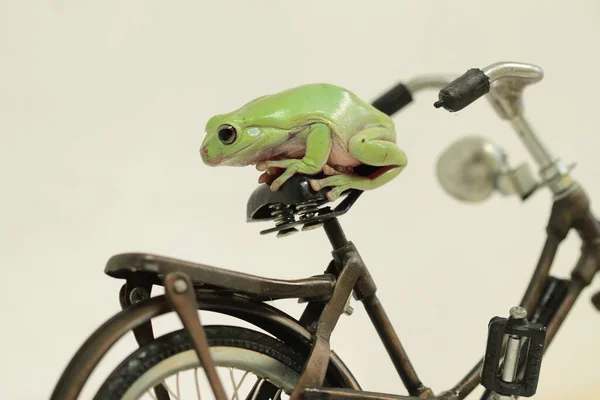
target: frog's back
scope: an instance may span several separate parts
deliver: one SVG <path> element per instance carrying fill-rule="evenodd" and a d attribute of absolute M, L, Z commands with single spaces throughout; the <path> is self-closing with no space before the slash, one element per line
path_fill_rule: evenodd
<path fill-rule="evenodd" d="M 382 124 L 389 125 L 393 123 L 389 117 L 361 99 L 353 93 L 346 89 L 335 85 L 322 83 L 311 83 L 285 90 L 281 92 L 261 97 L 249 103 L 244 107 L 247 115 L 251 115 L 261 119 L 263 123 L 268 122 L 290 129 L 308 122 L 325 122 L 341 135 L 351 134 L 371 124 Z M 281 126 L 282 123 L 289 126 Z"/>

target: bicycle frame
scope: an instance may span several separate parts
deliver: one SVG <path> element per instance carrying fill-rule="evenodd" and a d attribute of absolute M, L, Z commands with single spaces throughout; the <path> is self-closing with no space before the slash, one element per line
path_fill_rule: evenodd
<path fill-rule="evenodd" d="M 377 287 L 357 249 L 345 235 L 336 215 L 324 222 L 323 228 L 332 246 L 332 261 L 323 275 L 299 281 L 278 281 L 161 257 L 151 264 L 138 263 L 107 266 L 108 275 L 128 280 L 119 294 L 123 311 L 104 324 L 83 344 L 63 373 L 50 400 L 75 400 L 98 362 L 121 336 L 132 330 L 140 346 L 154 339 L 150 320 L 167 312 L 176 311 L 187 329 L 191 332 L 202 363 L 209 375 L 213 367 L 202 339 L 201 321 L 195 317 L 197 309 L 220 312 L 240 318 L 262 328 L 281 339 L 305 349 L 310 355 L 291 399 L 338 399 L 406 400 L 424 398 L 443 400 L 462 400 L 479 385 L 483 358 L 454 387 L 437 395 L 420 380 L 376 293 Z M 588 198 L 581 186 L 573 181 L 567 174 L 560 178 L 569 184 L 568 190 L 559 190 L 561 185 L 548 185 L 555 193 L 547 225 L 545 242 L 529 284 L 520 302 L 531 319 L 547 326 L 546 347 L 551 343 L 578 298 L 600 269 L 600 225 L 591 212 Z M 330 348 L 329 339 L 352 294 L 362 303 L 409 395 L 405 396 L 362 391 L 358 383 L 343 363 Z M 572 228 L 576 231 L 582 242 L 580 258 L 572 269 L 570 279 L 561 279 L 551 276 L 550 271 L 559 247 Z M 300 319 L 296 320 L 264 302 L 283 298 L 298 298 L 307 302 Z M 410 96 L 421 90 L 446 86 L 451 80 L 441 76 L 419 77 L 403 86 Z M 506 107 L 497 112 L 505 119 L 509 118 L 518 132 L 525 130 L 527 135 L 521 135 L 529 149 L 537 143 L 544 150 L 521 114 L 507 118 Z M 348 388 L 322 388 L 328 367 Z M 165 284 L 166 296 L 150 297 L 152 285 Z M 211 384 L 217 398 L 223 398 L 217 377 Z M 542 158 L 537 151 L 540 164 L 549 160 L 553 167 L 557 162 L 555 157 Z M 184 280 L 188 286 L 178 288 L 176 277 Z M 521 360 L 517 374 L 522 376 L 525 363 Z M 488 399 L 492 394 L 487 390 L 481 399 Z M 178 300 L 177 293 L 188 296 L 187 300 L 182 297 Z"/>

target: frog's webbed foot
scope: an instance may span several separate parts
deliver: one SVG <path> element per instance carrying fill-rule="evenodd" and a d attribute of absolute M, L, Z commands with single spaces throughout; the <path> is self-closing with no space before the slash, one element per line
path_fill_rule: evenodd
<path fill-rule="evenodd" d="M 265 182 L 271 180 L 270 187 L 272 191 L 276 191 L 290 178 L 295 174 L 298 173 L 313 175 L 321 172 L 321 168 L 311 165 L 300 159 L 291 159 L 287 160 L 274 161 L 258 164 L 256 168 L 260 171 L 265 171 L 265 173 L 259 178 Z M 279 174 L 276 178 L 272 181 L 273 176 Z M 284 171 L 279 175 L 280 169 Z"/>
<path fill-rule="evenodd" d="M 339 174 L 337 175 L 329 176 L 325 178 L 319 179 L 313 179 L 309 181 L 311 188 L 316 192 L 317 192 L 326 187 L 335 187 L 331 190 L 326 195 L 329 201 L 335 201 L 341 194 L 347 188 L 350 183 L 356 181 L 354 180 L 367 179 L 361 177 L 351 176 L 343 174 Z"/>
<path fill-rule="evenodd" d="M 318 191 L 326 187 L 333 187 L 326 195 L 328 200 L 332 202 L 338 199 L 341 194 L 346 191 L 351 189 L 364 190 L 369 190 L 374 189 L 390 181 L 402 172 L 402 167 L 394 166 L 385 166 L 377 169 L 374 173 L 369 176 L 363 176 L 352 174 L 341 174 L 319 179 L 313 179 L 309 181 L 311 187 L 314 191 Z"/>
<path fill-rule="evenodd" d="M 354 188 L 364 190 L 369 184 L 370 179 L 369 178 L 353 175 L 340 174 L 320 179 L 313 179 L 309 181 L 312 189 L 316 192 L 326 187 L 333 187 L 326 195 L 329 201 L 333 202 L 345 191 Z"/>

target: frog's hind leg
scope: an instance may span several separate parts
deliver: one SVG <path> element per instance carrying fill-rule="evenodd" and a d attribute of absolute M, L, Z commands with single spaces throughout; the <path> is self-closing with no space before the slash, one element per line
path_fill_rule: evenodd
<path fill-rule="evenodd" d="M 342 174 L 311 181 L 311 187 L 315 190 L 319 190 L 325 187 L 334 186 L 327 194 L 328 200 L 333 201 L 339 197 L 341 193 L 349 189 L 370 190 L 377 188 L 387 183 L 400 174 L 407 164 L 406 154 L 391 141 L 384 139 L 390 135 L 387 129 L 376 127 L 365 130 L 351 139 L 348 147 L 351 155 L 363 164 L 374 167 L 379 167 L 371 174 L 366 176 Z"/>
<path fill-rule="evenodd" d="M 332 186 L 334 188 L 327 192 L 327 199 L 334 202 L 344 192 L 350 189 L 367 190 L 371 190 L 381 186 L 390 181 L 402 172 L 402 167 L 387 166 L 379 169 L 376 174 L 368 177 L 353 175 L 347 175 L 343 174 L 332 176 L 318 180 L 311 180 L 310 183 L 313 190 L 317 191 L 323 188 Z"/>

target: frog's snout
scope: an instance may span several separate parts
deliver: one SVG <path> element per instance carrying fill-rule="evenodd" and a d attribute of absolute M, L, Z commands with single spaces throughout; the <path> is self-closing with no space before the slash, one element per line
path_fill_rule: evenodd
<path fill-rule="evenodd" d="M 200 154 L 203 162 L 206 164 L 210 164 L 209 150 L 207 146 L 205 145 L 200 147 Z"/>
<path fill-rule="evenodd" d="M 211 152 L 208 146 L 205 145 L 200 147 L 200 154 L 203 162 L 207 165 L 212 166 L 219 164 L 220 160 L 220 155 L 218 154 L 212 154 L 211 156 Z"/>

